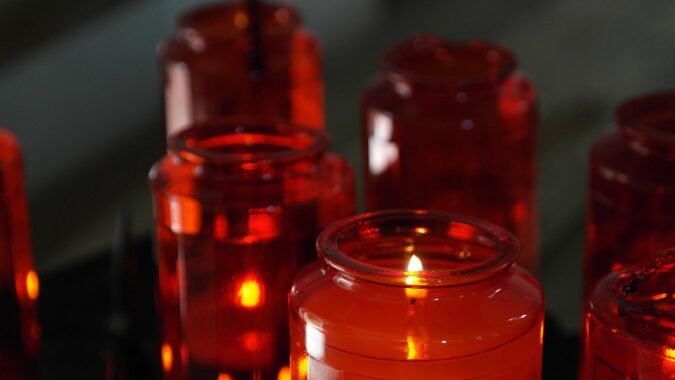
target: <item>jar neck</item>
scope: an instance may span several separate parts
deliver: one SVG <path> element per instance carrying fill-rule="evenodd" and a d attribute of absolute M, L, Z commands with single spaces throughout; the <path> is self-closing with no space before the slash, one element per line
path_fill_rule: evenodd
<path fill-rule="evenodd" d="M 288 38 L 301 24 L 300 16 L 292 6 L 262 3 L 253 8 L 247 5 L 248 2 L 239 2 L 212 4 L 197 8 L 183 15 L 178 21 L 178 37 L 192 43 L 196 46 L 207 43 L 231 43 L 241 38 L 253 38 L 254 28 L 259 28 L 259 32 L 263 40 L 274 40 Z"/>
<path fill-rule="evenodd" d="M 316 163 L 326 154 L 329 144 L 329 139 L 326 133 L 320 130 L 264 121 L 225 119 L 213 119 L 193 124 L 177 134 L 170 136 L 168 142 L 169 154 L 191 163 L 216 169 L 220 171 L 236 170 L 246 173 L 272 176 L 289 168 Z"/>
<path fill-rule="evenodd" d="M 380 71 L 390 83 L 403 92 L 407 88 L 426 89 L 456 91 L 465 91 L 477 88 L 495 87 L 507 77 L 512 74 L 516 66 L 516 60 L 507 49 L 481 41 L 477 41 L 461 44 L 455 43 L 430 35 L 418 35 L 397 46 L 385 52 L 380 62 Z"/>
<path fill-rule="evenodd" d="M 675 92 L 651 94 L 628 100 L 620 105 L 615 112 L 615 120 L 625 140 L 632 149 L 642 154 L 650 154 L 663 155 L 675 160 Z"/>
<path fill-rule="evenodd" d="M 519 253 L 519 245 L 515 237 L 505 230 L 484 221 L 448 213 L 410 210 L 392 210 L 371 213 L 342 220 L 326 228 L 317 239 L 318 256 L 328 265 L 344 276 L 399 287 L 437 287 L 462 285 L 481 281 L 508 273 L 513 266 Z"/>

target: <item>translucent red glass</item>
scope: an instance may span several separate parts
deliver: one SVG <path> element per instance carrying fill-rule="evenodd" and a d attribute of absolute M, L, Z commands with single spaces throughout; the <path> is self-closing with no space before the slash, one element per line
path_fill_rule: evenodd
<path fill-rule="evenodd" d="M 283 5 L 260 4 L 253 8 L 246 6 L 244 0 L 239 2 L 214 4 L 191 10 L 180 18 L 176 35 L 165 44 L 162 55 L 164 68 L 167 134 L 176 132 L 193 122 L 216 116 L 266 116 L 273 120 L 278 120 L 311 127 L 322 127 L 324 122 L 323 97 L 323 81 L 320 49 L 317 41 L 300 26 L 300 17 L 292 7 Z"/>
<path fill-rule="evenodd" d="M 586 314 L 585 353 L 581 379 L 586 380 L 611 380 L 626 379 L 659 380 L 675 379 L 675 248 L 655 257 L 651 264 L 642 270 L 614 272 L 601 279 L 590 296 Z"/>
<path fill-rule="evenodd" d="M 169 139 L 169 153 L 152 168 L 150 180 L 153 191 L 157 233 L 162 331 L 161 353 L 165 379 L 276 379 L 280 372 L 288 371 L 288 342 L 287 295 L 296 272 L 315 257 L 315 239 L 320 229 L 335 220 L 352 214 L 354 208 L 353 171 L 344 160 L 327 152 L 328 140 L 324 131 L 253 122 L 208 121 L 190 128 Z"/>
<path fill-rule="evenodd" d="M 37 318 L 36 301 L 39 295 L 39 280 L 33 266 L 32 253 L 29 234 L 29 223 L 20 147 L 10 132 L 0 129 L 0 380 L 36 379 L 40 329 Z"/>
<path fill-rule="evenodd" d="M 517 379 L 521 380 L 540 379 L 544 312 L 543 294 L 535 279 L 514 264 L 519 250 L 518 242 L 510 233 L 486 222 L 450 214 L 419 211 L 383 211 L 342 220 L 324 230 L 318 238 L 319 261 L 303 270 L 295 280 L 291 293 L 291 367 L 293 379 Z"/>
<path fill-rule="evenodd" d="M 530 81 L 515 70 L 516 62 L 511 53 L 503 48 L 482 42 L 456 44 L 431 36 L 417 36 L 385 53 L 380 64 L 380 75 L 364 91 L 361 99 L 366 182 L 366 208 L 372 210 L 401 207 L 443 210 L 476 216 L 505 227 L 517 235 L 524 248 L 518 262 L 534 273 L 538 273 L 538 237 L 536 136 L 537 114 L 535 89 Z"/>
<path fill-rule="evenodd" d="M 613 270 L 619 270 L 634 265 L 644 265 L 652 259 L 654 253 L 675 244 L 675 92 L 648 95 L 627 101 L 618 107 L 615 116 L 616 126 L 599 137 L 593 145 L 590 160 L 590 187 L 585 265 L 585 294 L 589 295 L 597 280 Z"/>

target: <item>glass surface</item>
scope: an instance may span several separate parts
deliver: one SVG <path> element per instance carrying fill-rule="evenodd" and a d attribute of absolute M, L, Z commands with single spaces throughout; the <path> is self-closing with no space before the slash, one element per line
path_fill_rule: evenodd
<path fill-rule="evenodd" d="M 632 99 L 618 107 L 615 115 L 616 127 L 608 131 L 597 139 L 592 148 L 590 160 L 590 187 L 585 264 L 585 293 L 587 298 L 598 280 L 611 271 L 621 270 L 629 266 L 645 265 L 653 258 L 653 254 L 672 245 L 675 241 L 675 144 L 675 93 L 659 93 Z"/>
<path fill-rule="evenodd" d="M 611 274 L 601 279 L 590 297 L 586 314 L 585 353 L 581 376 L 583 380 L 611 380 L 618 379 L 662 380 L 675 379 L 675 250 L 671 250 L 658 256 L 649 266 L 639 271 L 624 271 Z"/>
<path fill-rule="evenodd" d="M 523 250 L 518 262 L 533 273 L 538 273 L 538 227 L 536 162 L 536 139 L 537 111 L 535 90 L 530 80 L 515 71 L 515 59 L 506 49 L 482 42 L 456 44 L 431 36 L 417 36 L 385 53 L 380 63 L 380 74 L 363 92 L 361 102 L 366 181 L 366 208 L 370 211 L 397 207 L 441 210 L 475 216 L 505 227 L 519 238 Z"/>
<path fill-rule="evenodd" d="M 416 211 L 386 211 L 346 219 L 324 230 L 318 240 L 319 261 L 302 271 L 295 280 L 291 293 L 291 366 L 293 379 L 540 379 L 543 331 L 544 301 L 540 287 L 534 278 L 514 265 L 519 249 L 517 241 L 507 232 L 488 223 L 451 214 Z"/>
<path fill-rule="evenodd" d="M 20 148 L 10 132 L 0 129 L 0 379 L 14 380 L 33 379 L 37 377 L 37 360 L 39 345 L 40 327 L 37 320 L 36 301 L 39 295 L 39 280 L 33 266 L 32 255 L 29 233 L 29 224 Z"/>
<path fill-rule="evenodd" d="M 353 172 L 344 160 L 327 152 L 327 138 L 323 131 L 252 122 L 244 123 L 214 121 L 197 125 L 173 137 L 169 144 L 169 153 L 153 167 L 150 176 L 156 214 L 162 329 L 162 361 L 165 379 L 275 379 L 288 368 L 288 328 L 287 295 L 296 272 L 314 257 L 314 243 L 320 229 L 335 220 L 352 214 L 354 207 Z"/>
<path fill-rule="evenodd" d="M 318 43 L 300 24 L 300 17 L 292 7 L 284 5 L 259 4 L 253 8 L 242 2 L 212 4 L 189 11 L 180 18 L 176 35 L 165 44 L 162 54 L 164 68 L 167 134 L 175 133 L 193 122 L 216 116 L 265 116 L 272 120 L 277 120 L 310 127 L 323 127 L 324 120 L 323 99 L 323 80 L 320 48 Z"/>

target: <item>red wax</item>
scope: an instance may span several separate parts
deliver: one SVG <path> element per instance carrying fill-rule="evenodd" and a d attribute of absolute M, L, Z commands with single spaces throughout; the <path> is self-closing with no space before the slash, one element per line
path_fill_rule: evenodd
<path fill-rule="evenodd" d="M 180 18 L 176 35 L 165 44 L 162 55 L 164 68 L 167 134 L 177 132 L 192 122 L 216 116 L 265 116 L 272 120 L 280 120 L 294 124 L 311 127 L 322 127 L 324 122 L 323 97 L 323 81 L 320 49 L 318 43 L 300 24 L 300 17 L 292 7 L 284 5 L 259 4 L 254 12 L 242 2 L 212 4 L 189 11 Z"/>
<path fill-rule="evenodd" d="M 627 270 L 612 273 L 601 279 L 590 296 L 586 314 L 585 351 L 582 367 L 582 380 L 612 380 L 625 379 L 658 380 L 675 379 L 675 249 L 657 256 L 650 265 L 641 270 Z"/>
<path fill-rule="evenodd" d="M 619 106 L 615 114 L 616 126 L 599 137 L 593 146 L 590 159 L 590 188 L 585 267 L 585 295 L 590 294 L 597 280 L 612 270 L 620 270 L 628 266 L 644 265 L 652 259 L 653 254 L 675 243 L 675 92 L 648 95 L 630 100 Z"/>
<path fill-rule="evenodd" d="M 291 293 L 291 367 L 293 379 L 426 379 L 540 379 L 544 312 L 543 294 L 536 280 L 514 264 L 519 250 L 517 240 L 506 231 L 488 223 L 451 214 L 417 211 L 385 211 L 346 219 L 327 228 L 318 238 L 319 261 L 303 270 L 295 281 Z"/>
<path fill-rule="evenodd" d="M 162 360 L 165 379 L 275 379 L 288 363 L 287 295 L 296 272 L 314 257 L 314 243 L 319 230 L 331 222 L 352 213 L 354 208 L 353 171 L 343 159 L 327 152 L 328 139 L 323 131 L 260 123 L 238 123 L 226 121 L 211 121 L 196 125 L 169 139 L 169 153 L 155 165 L 150 175 L 156 214 L 162 330 Z"/>
<path fill-rule="evenodd" d="M 431 36 L 417 36 L 385 53 L 380 64 L 380 74 L 364 91 L 361 99 L 366 180 L 366 208 L 372 210 L 401 207 L 443 210 L 476 216 L 505 227 L 519 237 L 523 250 L 518 262 L 533 273 L 538 273 L 538 228 L 536 158 L 536 139 L 537 111 L 535 90 L 531 81 L 515 70 L 515 58 L 504 48 L 481 42 L 456 44 Z"/>
<path fill-rule="evenodd" d="M 36 377 L 36 369 L 40 330 L 37 318 L 36 301 L 39 295 L 39 280 L 33 266 L 29 230 L 29 224 L 20 147 L 10 132 L 0 129 L 0 380 L 32 379 Z"/>

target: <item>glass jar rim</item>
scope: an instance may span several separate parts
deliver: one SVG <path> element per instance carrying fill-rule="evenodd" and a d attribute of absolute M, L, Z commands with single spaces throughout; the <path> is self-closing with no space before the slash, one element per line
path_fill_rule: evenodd
<path fill-rule="evenodd" d="M 628 269 L 623 271 L 615 272 L 609 274 L 604 278 L 599 281 L 598 290 L 593 292 L 592 300 L 601 295 L 598 292 L 609 294 L 613 303 L 620 305 L 627 311 L 630 311 L 633 315 L 644 316 L 650 316 L 653 312 L 652 308 L 642 306 L 631 301 L 625 298 L 627 292 L 633 292 L 640 286 L 642 281 L 646 280 L 650 276 L 659 272 L 660 267 L 664 265 L 670 268 L 669 274 L 675 265 L 675 248 L 671 248 L 657 255 L 647 268 L 635 270 Z M 675 319 L 675 311 L 666 309 L 666 313 L 671 319 Z M 652 271 L 650 275 L 644 276 L 647 271 Z"/>
<path fill-rule="evenodd" d="M 301 161 L 313 159 L 322 155 L 327 151 L 330 144 L 330 138 L 325 131 L 318 129 L 265 120 L 230 118 L 218 118 L 194 122 L 185 129 L 170 136 L 167 143 L 169 152 L 173 153 L 188 161 L 198 164 L 208 164 L 222 166 L 283 166 Z M 218 151 L 217 147 L 242 147 L 246 148 L 261 143 L 274 146 L 281 149 L 273 151 L 251 152 L 236 152 Z"/>
<path fill-rule="evenodd" d="M 234 2 L 236 3 L 222 3 L 208 4 L 196 7 L 181 15 L 177 21 L 177 26 L 190 36 L 198 35 L 199 37 L 213 42 L 225 40 L 239 34 L 234 32 L 231 36 L 213 34 L 203 28 L 203 23 L 210 18 L 214 17 L 214 13 L 225 14 L 239 12 L 246 16 L 248 11 L 244 3 Z M 271 35 L 284 35 L 290 33 L 301 24 L 301 17 L 297 10 L 288 4 L 283 4 L 260 2 L 260 14 L 271 13 L 274 19 L 280 27 Z M 231 25 L 234 29 L 239 29 L 245 32 L 249 21 L 246 17 L 243 18 L 240 25 L 236 25 L 237 19 L 236 14 Z"/>
<path fill-rule="evenodd" d="M 514 266 L 520 251 L 520 246 L 516 237 L 505 229 L 481 219 L 446 212 L 436 211 L 404 209 L 394 209 L 368 213 L 343 219 L 328 226 L 320 234 L 317 240 L 317 250 L 320 258 L 337 271 L 359 279 L 404 287 L 439 287 L 466 284 L 492 277 Z M 432 223 L 458 224 L 472 227 L 484 234 L 483 239 L 489 239 L 496 255 L 479 263 L 463 268 L 435 269 L 416 272 L 373 265 L 357 259 L 344 252 L 340 248 L 341 239 L 345 233 L 365 225 L 395 221 L 414 220 L 421 222 Z M 406 280 L 411 274 L 416 277 L 415 285 L 411 286 Z M 448 236 L 448 240 L 454 239 Z"/>
<path fill-rule="evenodd" d="M 507 48 L 480 40 L 475 40 L 465 43 L 457 43 L 432 35 L 418 34 L 402 43 L 391 48 L 384 53 L 379 64 L 381 71 L 395 81 L 404 81 L 431 86 L 450 86 L 465 87 L 480 86 L 500 82 L 514 71 L 517 65 L 517 61 L 513 54 Z M 406 61 L 411 51 L 434 49 L 433 59 L 448 62 L 446 75 L 435 75 L 428 70 L 417 71 L 406 67 L 410 62 Z M 483 62 L 485 69 L 480 75 L 473 74 L 469 75 L 449 75 L 452 64 L 462 56 L 466 59 L 471 59 L 477 62 Z"/>
<path fill-rule="evenodd" d="M 675 126 L 675 91 L 667 91 L 647 94 L 629 99 L 621 103 L 617 108 L 614 115 L 615 121 L 626 137 L 645 143 L 655 145 L 666 145 L 675 148 L 675 127 L 672 132 L 659 129 L 647 122 L 640 122 L 637 118 L 654 113 L 672 110 L 672 121 Z"/>

